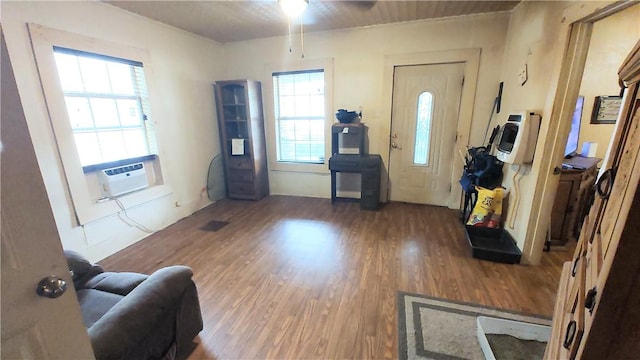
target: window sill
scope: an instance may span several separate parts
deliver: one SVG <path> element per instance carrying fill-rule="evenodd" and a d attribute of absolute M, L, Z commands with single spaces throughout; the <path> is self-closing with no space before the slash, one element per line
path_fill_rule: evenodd
<path fill-rule="evenodd" d="M 83 171 L 85 174 L 115 167 L 126 165 L 133 163 L 154 160 L 158 157 L 156 156 L 158 155 L 153 154 L 147 155 L 133 158 L 104 163 L 85 166 L 82 167 Z"/>
<path fill-rule="evenodd" d="M 270 170 L 275 171 L 287 172 L 310 173 L 326 174 L 330 174 L 328 166 L 328 162 L 325 161 L 325 163 L 315 164 L 317 163 L 302 163 L 280 162 L 274 162 L 270 163 Z"/>

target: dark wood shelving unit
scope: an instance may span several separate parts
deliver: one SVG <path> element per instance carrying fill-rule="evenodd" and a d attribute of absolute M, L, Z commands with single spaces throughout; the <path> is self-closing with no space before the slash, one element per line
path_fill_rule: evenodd
<path fill-rule="evenodd" d="M 260 82 L 249 80 L 233 80 L 231 81 L 217 81 L 214 87 L 216 96 L 222 151 L 224 159 L 227 194 L 229 198 L 239 199 L 258 200 L 268 195 L 269 191 L 262 99 Z M 234 143 L 239 145 L 234 147 Z"/>

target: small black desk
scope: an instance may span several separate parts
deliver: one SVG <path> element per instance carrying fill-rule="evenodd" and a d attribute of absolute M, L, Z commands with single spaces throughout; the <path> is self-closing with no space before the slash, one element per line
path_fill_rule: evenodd
<path fill-rule="evenodd" d="M 329 168 L 331 171 L 331 199 L 332 203 L 338 200 L 353 200 L 336 196 L 336 172 L 342 172 L 361 173 L 361 193 L 360 204 L 362 209 L 369 210 L 377 210 L 379 206 L 380 188 L 380 179 L 382 159 L 380 155 L 376 154 L 364 155 L 342 154 L 334 154 L 329 160 Z"/>

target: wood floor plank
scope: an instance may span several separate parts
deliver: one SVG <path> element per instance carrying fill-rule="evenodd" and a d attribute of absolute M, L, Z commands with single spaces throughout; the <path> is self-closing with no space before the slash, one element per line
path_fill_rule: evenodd
<path fill-rule="evenodd" d="M 288 358 L 323 359 L 332 358 L 397 359 L 397 292 L 402 291 L 549 316 L 553 313 L 554 298 L 563 262 L 571 258 L 572 251 L 544 253 L 541 266 L 499 264 L 473 258 L 456 211 L 444 208 L 391 202 L 375 212 L 361 210 L 357 203 L 338 202 L 333 205 L 326 199 L 279 196 L 271 196 L 257 202 L 224 199 L 100 262 L 108 270 L 150 273 L 164 266 L 182 264 L 192 267 L 199 294 L 205 328 L 196 340 L 199 344 L 189 359 L 237 359 Z M 199 229 L 212 220 L 230 223 L 215 232 Z"/>

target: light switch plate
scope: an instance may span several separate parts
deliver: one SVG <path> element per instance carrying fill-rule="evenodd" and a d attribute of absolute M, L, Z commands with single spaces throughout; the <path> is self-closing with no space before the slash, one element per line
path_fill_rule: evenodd
<path fill-rule="evenodd" d="M 522 86 L 527 82 L 528 78 L 528 73 L 527 64 L 525 63 L 518 74 L 518 78 L 519 82 L 521 85 Z"/>

